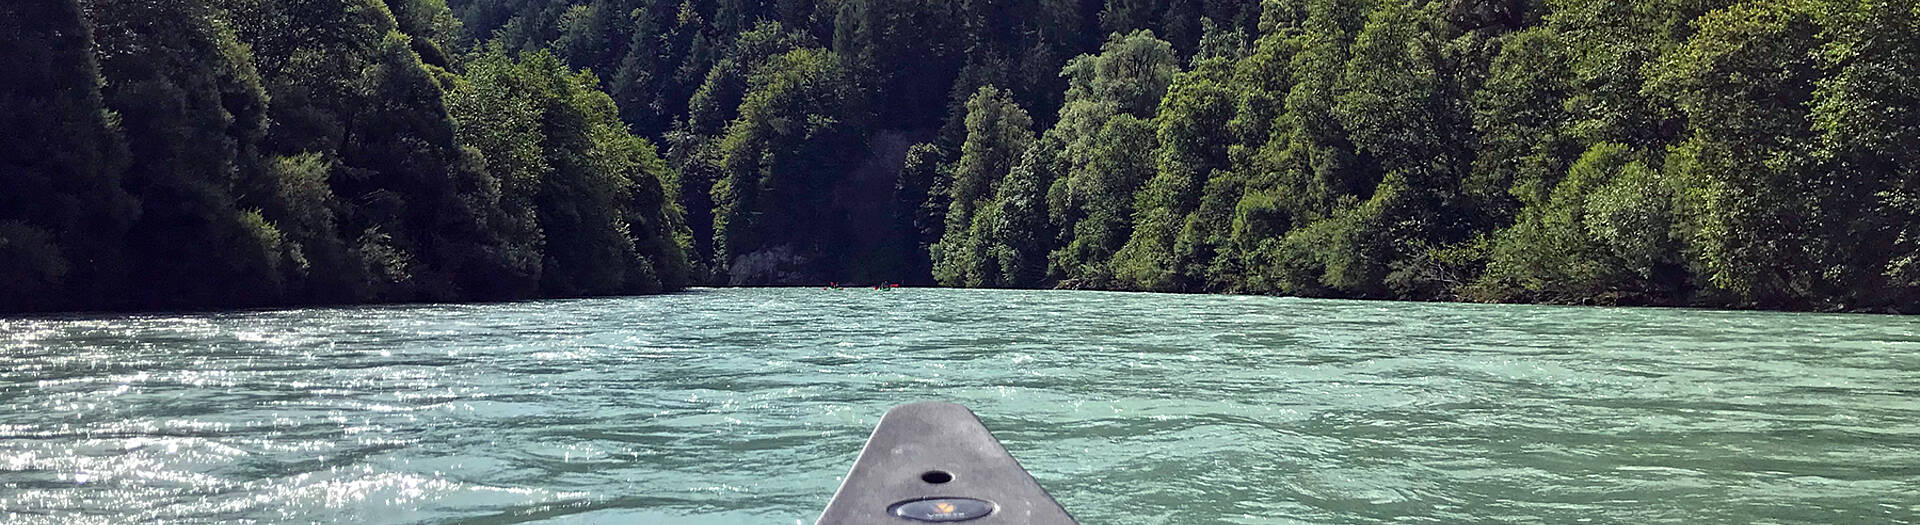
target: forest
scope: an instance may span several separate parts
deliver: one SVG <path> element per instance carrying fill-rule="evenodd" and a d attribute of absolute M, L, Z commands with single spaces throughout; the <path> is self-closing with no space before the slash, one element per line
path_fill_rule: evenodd
<path fill-rule="evenodd" d="M 13 64 L 0 91 L 0 311 L 222 307 L 402 301 L 464 301 L 657 292 L 693 285 L 816 285 L 832 282 L 1265 294 L 1342 298 L 1920 312 L 1920 3 L 1895 0 L 18 0 L 0 8 L 0 48 Z"/>
<path fill-rule="evenodd" d="M 595 78 L 546 53 L 511 53 L 497 46 L 466 46 L 444 3 L 361 0 L 19 0 L 0 8 L 0 33 L 10 70 L 0 101 L 0 310 L 167 309 L 406 301 L 503 300 L 542 296 L 642 293 L 684 287 L 690 280 L 683 219 L 662 185 L 667 167 L 650 141 L 631 132 Z"/>

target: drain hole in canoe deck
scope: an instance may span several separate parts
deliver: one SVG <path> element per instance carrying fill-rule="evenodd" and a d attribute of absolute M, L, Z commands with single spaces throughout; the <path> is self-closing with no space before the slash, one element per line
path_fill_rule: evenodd
<path fill-rule="evenodd" d="M 952 481 L 953 477 L 951 473 L 939 470 L 932 470 L 923 473 L 920 478 L 925 482 L 931 484 L 943 484 Z"/>

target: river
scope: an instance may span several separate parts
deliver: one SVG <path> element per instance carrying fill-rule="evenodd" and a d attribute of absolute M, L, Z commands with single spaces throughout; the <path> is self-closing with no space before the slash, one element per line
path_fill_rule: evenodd
<path fill-rule="evenodd" d="M 1230 296 L 918 289 L 718 289 L 658 296 L 472 305 L 418 305 L 152 315 L 93 315 L 0 319 L 0 523 L 132 523 L 137 522 L 811 524 L 887 407 L 917 400 L 949 400 L 969 405 L 1046 488 L 1084 524 L 1622 523 L 1909 523 L 1920 514 L 1920 321 L 1894 316 L 1371 302 Z"/>

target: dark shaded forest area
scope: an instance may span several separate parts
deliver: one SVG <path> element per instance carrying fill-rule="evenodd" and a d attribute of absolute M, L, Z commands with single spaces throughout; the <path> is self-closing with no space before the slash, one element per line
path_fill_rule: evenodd
<path fill-rule="evenodd" d="M 851 282 L 1277 294 L 1325 297 L 1886 311 L 1920 310 L 1920 3 L 1890 0 L 436 0 L 22 0 L 0 8 L 0 44 L 17 65 L 0 91 L 0 309 L 199 307 L 329 302 L 491 299 L 650 292 L 689 285 Z"/>
<path fill-rule="evenodd" d="M 510 55 L 496 45 L 463 50 L 457 22 L 444 5 L 424 0 L 19 0 L 0 8 L 0 56 L 8 57 L 8 77 L 0 95 L 0 310 L 193 308 L 385 301 L 503 300 L 548 295 L 640 293 L 683 287 L 690 281 L 682 219 L 661 185 L 667 168 L 650 142 L 628 130 L 596 79 L 542 53 Z"/>

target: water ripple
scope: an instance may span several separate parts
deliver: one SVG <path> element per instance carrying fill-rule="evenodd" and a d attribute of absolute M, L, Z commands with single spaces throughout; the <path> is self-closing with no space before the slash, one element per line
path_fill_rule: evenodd
<path fill-rule="evenodd" d="M 85 316 L 0 319 L 0 523 L 245 522 L 330 523 L 807 523 L 819 512 L 880 414 L 892 404 L 938 398 L 969 404 L 1053 494 L 1086 523 L 1903 523 L 1920 510 L 1920 325 L 1903 317 L 1327 301 L 1283 298 L 961 290 L 782 290 L 701 290 L 665 296 L 478 305 L 428 305 L 169 315 Z"/>

